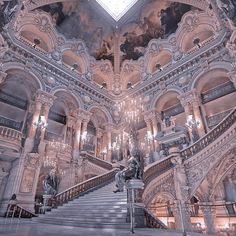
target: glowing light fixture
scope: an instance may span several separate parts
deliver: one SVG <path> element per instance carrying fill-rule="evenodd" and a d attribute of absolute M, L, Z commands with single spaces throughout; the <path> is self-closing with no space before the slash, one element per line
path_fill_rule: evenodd
<path fill-rule="evenodd" d="M 96 0 L 111 16 L 115 21 L 119 21 L 121 18 L 121 17 L 125 15 L 125 13 L 139 0 L 120 0 L 116 1 L 112 0 Z"/>

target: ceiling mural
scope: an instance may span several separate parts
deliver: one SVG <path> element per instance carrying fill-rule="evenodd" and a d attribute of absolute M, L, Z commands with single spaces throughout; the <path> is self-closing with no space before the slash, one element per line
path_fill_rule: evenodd
<path fill-rule="evenodd" d="M 85 42 L 91 56 L 94 56 L 97 60 L 106 59 L 110 60 L 113 65 L 114 63 L 114 35 L 119 33 L 120 37 L 120 42 L 117 48 L 120 48 L 120 53 L 121 61 L 126 60 L 136 60 L 145 53 L 144 51 L 151 39 L 165 38 L 176 31 L 179 23 L 182 17 L 187 11 L 191 10 L 191 6 L 185 4 L 170 2 L 163 0 L 149 0 L 141 10 L 130 16 L 126 23 L 117 29 L 105 17 L 101 17 L 100 11 L 96 11 L 91 2 L 84 0 L 80 0 L 78 1 L 69 1 L 56 3 L 44 6 L 36 10 L 42 10 L 47 12 L 51 15 L 56 27 L 58 31 L 65 35 L 66 39 L 81 39 Z"/>

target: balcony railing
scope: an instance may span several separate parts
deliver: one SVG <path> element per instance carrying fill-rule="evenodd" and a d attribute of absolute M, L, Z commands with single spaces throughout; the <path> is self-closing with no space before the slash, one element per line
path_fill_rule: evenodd
<path fill-rule="evenodd" d="M 0 126 L 0 138 L 3 138 L 5 140 L 9 140 L 21 142 L 22 134 L 22 133 L 16 130 L 6 127 Z"/>
<path fill-rule="evenodd" d="M 56 196 L 53 202 L 53 206 L 51 207 L 55 208 L 60 205 L 64 205 L 63 204 L 76 198 L 85 193 L 95 189 L 103 186 L 113 181 L 116 171 L 114 170 L 112 170 L 102 175 L 97 176 L 88 180 L 78 184 L 56 195 Z"/>
<path fill-rule="evenodd" d="M 235 123 L 236 119 L 236 109 L 233 109 L 233 110 L 225 119 L 221 121 L 219 125 L 218 125 L 203 137 L 199 140 L 189 147 L 185 149 L 180 152 L 181 156 L 185 158 L 189 158 L 191 157 L 205 148 L 214 141 L 225 132 Z"/>
<path fill-rule="evenodd" d="M 110 163 L 95 157 L 91 155 L 86 152 L 82 152 L 81 155 L 81 156 L 85 158 L 92 163 L 107 170 L 112 170 L 112 164 Z"/>
<path fill-rule="evenodd" d="M 235 88 L 233 83 L 231 82 L 227 82 L 225 83 L 220 85 L 210 90 L 205 92 L 201 95 L 203 104 L 211 101 L 226 95 L 231 93 L 235 91 Z"/>

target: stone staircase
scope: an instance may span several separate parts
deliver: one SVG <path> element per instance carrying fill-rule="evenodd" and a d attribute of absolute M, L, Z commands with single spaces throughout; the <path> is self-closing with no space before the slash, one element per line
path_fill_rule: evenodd
<path fill-rule="evenodd" d="M 52 211 L 33 219 L 33 220 L 41 223 L 45 223 L 58 225 L 73 226 L 78 227 L 101 228 L 107 228 L 128 229 L 130 224 L 126 222 L 127 212 L 127 195 L 126 191 L 117 193 L 112 193 L 115 188 L 115 184 L 113 181 L 112 183 L 93 191 L 73 200 L 68 203 L 58 207 L 57 209 L 53 209 Z"/>

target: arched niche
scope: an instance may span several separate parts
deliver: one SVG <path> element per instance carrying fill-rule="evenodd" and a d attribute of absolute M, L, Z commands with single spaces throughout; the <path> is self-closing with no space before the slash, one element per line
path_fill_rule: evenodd
<path fill-rule="evenodd" d="M 194 86 L 199 96 L 204 109 L 206 116 L 207 124 L 209 128 L 213 128 L 216 125 L 229 113 L 231 109 L 235 107 L 236 103 L 236 94 L 234 84 L 229 80 L 228 72 L 224 69 L 218 68 L 220 69 L 214 69 L 207 72 L 200 76 L 195 82 Z"/>
<path fill-rule="evenodd" d="M 30 74 L 22 70 L 13 68 L 5 71 L 7 75 L 5 82 L 0 85 L 0 112 L 1 122 L 0 120 L 1 125 L 18 130 L 22 132 L 26 135 L 30 125 L 32 114 L 28 110 L 36 92 L 40 87 L 38 81 Z"/>
<path fill-rule="evenodd" d="M 171 64 L 172 60 L 172 56 L 170 52 L 166 50 L 163 50 L 155 56 L 151 58 L 147 69 L 148 73 L 153 73 L 157 72 L 161 70 L 170 64 Z"/>
<path fill-rule="evenodd" d="M 200 48 L 204 42 L 208 40 L 214 36 L 214 33 L 210 27 L 206 25 L 201 25 L 203 26 L 199 27 L 192 31 L 185 34 L 182 40 L 180 47 L 182 52 L 186 53 L 188 52 L 195 47 L 199 47 Z"/>
<path fill-rule="evenodd" d="M 39 30 L 36 26 L 32 25 L 27 25 L 23 26 L 20 32 L 20 37 L 27 40 L 30 44 L 31 42 L 32 47 L 39 48 L 48 53 L 52 52 L 54 50 L 54 46 L 53 42 L 48 34 Z M 38 40 L 38 42 L 36 41 L 34 40 Z"/>
<path fill-rule="evenodd" d="M 62 57 L 62 62 L 71 69 L 71 70 L 76 71 L 80 73 L 85 73 L 86 69 L 86 66 L 84 64 L 82 59 L 76 54 L 70 50 L 67 50 L 63 52 Z"/>
<path fill-rule="evenodd" d="M 185 118 L 184 109 L 180 102 L 179 98 L 178 100 L 179 93 L 175 91 L 169 91 L 164 94 L 160 96 L 156 102 L 155 107 L 156 111 L 160 114 L 161 114 L 163 120 L 166 117 L 171 117 L 171 116 L 175 118 L 175 124 L 179 126 L 185 126 Z"/>

